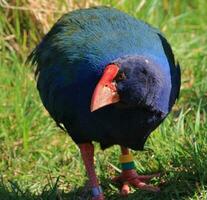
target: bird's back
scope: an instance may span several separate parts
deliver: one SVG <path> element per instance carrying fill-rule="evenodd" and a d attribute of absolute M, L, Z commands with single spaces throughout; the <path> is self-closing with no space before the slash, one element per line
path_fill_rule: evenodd
<path fill-rule="evenodd" d="M 153 28 L 147 24 L 113 8 L 101 7 L 96 8 L 84 9 L 71 12 L 62 16 L 52 28 L 40 44 L 32 54 L 34 60 L 38 62 L 37 73 L 43 67 L 54 66 L 54 64 L 58 64 L 80 62 L 80 60 L 90 62 L 90 67 L 96 68 L 98 70 L 113 60 L 126 55 L 148 55 L 153 56 L 156 60 L 163 56 L 163 51 L 161 41 L 160 43 L 158 34 L 162 34 L 158 30 Z"/>

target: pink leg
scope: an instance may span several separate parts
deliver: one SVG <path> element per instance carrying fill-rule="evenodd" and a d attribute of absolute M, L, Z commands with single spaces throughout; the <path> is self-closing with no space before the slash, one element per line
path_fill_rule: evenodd
<path fill-rule="evenodd" d="M 157 187 L 150 185 L 149 186 L 146 182 L 150 181 L 152 178 L 157 177 L 160 175 L 158 174 L 146 176 L 139 176 L 135 170 L 136 169 L 130 169 L 128 170 L 122 170 L 122 172 L 120 176 L 114 178 L 113 180 L 122 184 L 122 187 L 120 193 L 125 196 L 126 195 L 128 195 L 130 191 L 129 186 L 130 185 L 137 188 L 144 190 L 152 191 L 154 192 L 158 192 L 160 189 Z M 129 149 L 124 147 L 121 147 L 121 149 L 122 155 L 126 155 L 129 154 Z"/>
<path fill-rule="evenodd" d="M 79 144 L 79 146 L 81 153 L 82 157 L 87 173 L 89 180 L 89 184 L 92 189 L 94 194 L 98 194 L 97 195 L 93 195 L 95 196 L 91 199 L 93 200 L 104 200 L 104 198 L 103 193 L 100 193 L 99 190 L 99 183 L 95 172 L 94 161 L 94 148 L 93 144 L 89 143 L 84 143 L 86 144 Z"/>

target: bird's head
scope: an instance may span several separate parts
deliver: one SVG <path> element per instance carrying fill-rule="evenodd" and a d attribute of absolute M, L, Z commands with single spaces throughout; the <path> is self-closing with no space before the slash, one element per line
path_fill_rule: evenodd
<path fill-rule="evenodd" d="M 117 105 L 121 105 L 129 107 L 133 106 L 137 106 L 153 108 L 156 101 L 160 93 L 163 83 L 163 76 L 161 72 L 159 67 L 151 60 L 147 58 L 140 56 L 134 57 L 129 57 L 117 60 L 111 64 L 107 65 L 93 93 L 91 103 L 91 112 L 99 109 L 105 106 L 112 104 L 117 103 Z"/>

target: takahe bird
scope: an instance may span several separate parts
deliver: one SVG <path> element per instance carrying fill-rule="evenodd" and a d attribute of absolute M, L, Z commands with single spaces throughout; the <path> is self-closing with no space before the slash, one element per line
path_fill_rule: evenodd
<path fill-rule="evenodd" d="M 122 184 L 121 193 L 128 194 L 130 185 L 142 189 L 158 192 L 159 188 L 145 183 L 154 176 L 138 176 L 134 168 L 133 158 L 128 148 L 135 150 L 142 150 L 145 142 L 150 133 L 165 119 L 179 95 L 180 85 L 180 67 L 175 62 L 171 47 L 161 32 L 147 24 L 113 8 L 102 7 L 77 10 L 64 15 L 60 18 L 31 54 L 29 58 L 37 67 L 36 72 L 38 76 L 37 85 L 42 102 L 52 117 L 59 126 L 63 125 L 79 148 L 86 168 L 92 193 L 93 199 L 98 200 L 105 199 L 95 173 L 94 164 L 94 148 L 92 141 L 100 142 L 102 150 L 116 144 L 120 145 L 122 153 L 120 157 L 122 172 L 120 176 L 113 179 Z"/>

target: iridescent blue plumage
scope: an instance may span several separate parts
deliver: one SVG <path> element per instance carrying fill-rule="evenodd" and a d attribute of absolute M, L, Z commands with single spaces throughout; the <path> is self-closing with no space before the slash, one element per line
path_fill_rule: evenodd
<path fill-rule="evenodd" d="M 100 7 L 74 11 L 63 16 L 54 26 L 32 53 L 30 57 L 37 66 L 38 81 L 37 85 L 43 104 L 57 123 L 62 123 L 68 131 L 76 143 L 80 143 L 89 142 L 94 140 L 100 142 L 103 148 L 107 147 L 114 144 L 118 144 L 135 149 L 142 149 L 145 141 L 148 136 L 164 119 L 170 111 L 178 95 L 180 87 L 180 72 L 179 66 L 176 67 L 171 49 L 166 40 L 160 32 L 147 24 L 117 10 L 112 8 Z M 117 84 L 124 101 L 128 101 L 129 105 L 125 106 L 118 104 L 107 106 L 93 113 L 90 112 L 90 102 L 93 91 L 104 69 L 110 63 L 118 63 L 123 70 L 132 71 L 128 73 L 130 80 Z M 122 88 L 129 88 L 130 84 L 138 91 L 130 92 L 130 90 Z M 148 80 L 148 86 L 144 85 L 142 79 Z M 140 82 L 135 79 L 139 77 Z"/>

